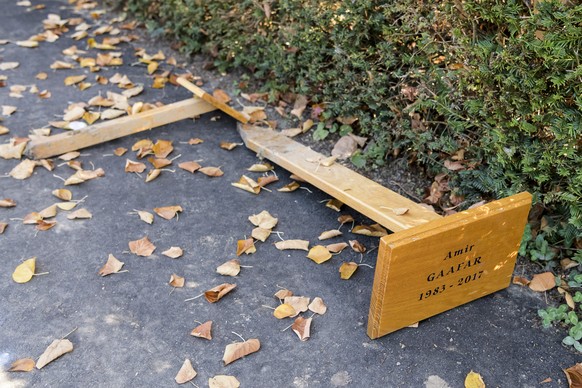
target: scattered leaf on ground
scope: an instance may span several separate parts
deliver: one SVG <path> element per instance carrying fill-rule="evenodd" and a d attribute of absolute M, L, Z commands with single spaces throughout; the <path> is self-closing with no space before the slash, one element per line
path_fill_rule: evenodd
<path fill-rule="evenodd" d="M 309 258 L 318 264 L 320 264 L 330 259 L 331 259 L 332 255 L 325 247 L 320 245 L 316 245 L 309 250 L 307 257 Z"/>
<path fill-rule="evenodd" d="M 10 171 L 9 175 L 16 179 L 21 180 L 29 178 L 32 175 L 37 164 L 36 162 L 28 159 L 25 159 L 16 166 Z"/>
<path fill-rule="evenodd" d="M 72 198 L 72 192 L 66 189 L 57 189 L 52 191 L 52 194 L 56 197 L 62 200 L 66 201 L 70 201 Z"/>
<path fill-rule="evenodd" d="M 484 382 L 480 374 L 475 372 L 471 370 L 467 375 L 464 382 L 465 388 L 484 388 L 486 387 Z"/>
<path fill-rule="evenodd" d="M 155 213 L 159 215 L 161 217 L 167 220 L 170 220 L 175 217 L 178 212 L 182 212 L 183 208 L 182 207 L 178 205 L 173 205 L 175 206 L 170 206 L 155 208 L 153 209 Z"/>
<path fill-rule="evenodd" d="M 238 182 L 235 182 L 231 183 L 231 185 L 238 188 L 251 193 L 255 194 L 259 194 L 261 187 L 257 182 L 250 178 L 244 175 L 242 175 Z"/>
<path fill-rule="evenodd" d="M 26 260 L 16 267 L 12 275 L 12 279 L 17 283 L 25 283 L 31 280 L 35 273 L 36 256 L 27 260 Z"/>
<path fill-rule="evenodd" d="M 16 201 L 13 200 L 8 198 L 4 198 L 6 199 L 0 199 L 0 207 L 5 208 L 15 207 L 16 205 Z"/>
<path fill-rule="evenodd" d="M 71 220 L 76 219 L 92 219 L 92 214 L 86 209 L 82 208 L 75 211 L 68 215 L 67 214 L 67 218 Z"/>
<path fill-rule="evenodd" d="M 73 344 L 67 339 L 58 339 L 60 340 L 55 340 L 48 346 L 43 354 L 39 358 L 36 363 L 36 368 L 41 369 L 48 364 L 63 355 L 72 351 L 73 349 Z"/>
<path fill-rule="evenodd" d="M 206 321 L 193 329 L 190 334 L 193 336 L 210 340 L 212 339 L 212 333 L 211 335 L 212 325 L 213 321 Z"/>
<path fill-rule="evenodd" d="M 149 256 L 153 253 L 156 248 L 154 244 L 149 240 L 147 236 L 141 239 L 129 242 L 129 248 L 131 252 L 139 256 L 145 257 Z"/>
<path fill-rule="evenodd" d="M 222 275 L 227 276 L 237 276 L 240 272 L 240 261 L 237 259 L 232 259 L 222 264 L 216 268 L 216 272 Z"/>
<path fill-rule="evenodd" d="M 21 158 L 26 146 L 25 142 L 16 143 L 15 139 L 11 139 L 10 143 L 0 144 L 0 157 L 7 159 L 21 159 Z"/>
<path fill-rule="evenodd" d="M 157 158 L 166 158 L 173 150 L 174 149 L 171 141 L 163 140 L 160 139 L 153 145 L 152 150 Z"/>
<path fill-rule="evenodd" d="M 548 272 L 543 273 L 534 275 L 532 279 L 529 284 L 530 289 L 537 292 L 543 292 L 551 289 L 556 286 L 555 277 L 554 273 Z"/>
<path fill-rule="evenodd" d="M 0 222 L 0 234 L 3 234 L 6 229 L 8 226 L 8 224 L 4 222 Z"/>
<path fill-rule="evenodd" d="M 340 243 L 331 244 L 324 246 L 332 253 L 339 253 L 349 246 L 348 244 L 344 242 L 340 242 Z"/>
<path fill-rule="evenodd" d="M 264 210 L 258 214 L 253 215 L 248 217 L 248 220 L 254 225 L 261 228 L 266 229 L 272 229 L 277 225 L 278 219 L 273 217 L 268 211 Z"/>
<path fill-rule="evenodd" d="M 255 253 L 256 249 L 254 244 L 254 240 L 251 238 L 243 240 L 238 240 L 237 245 L 237 250 L 236 255 L 239 256 L 244 253 L 249 254 Z"/>
<path fill-rule="evenodd" d="M 117 273 L 120 271 L 124 264 L 124 262 L 119 261 L 116 257 L 111 254 L 109 254 L 108 259 L 104 266 L 99 270 L 99 275 L 104 276 L 111 275 L 109 274 Z"/>
<path fill-rule="evenodd" d="M 129 149 L 122 147 L 117 147 L 113 152 L 115 156 L 120 156 L 124 155 L 127 151 Z"/>
<path fill-rule="evenodd" d="M 136 173 L 141 173 L 146 169 L 146 165 L 144 163 L 131 161 L 132 160 L 128 159 L 127 158 L 125 168 L 125 172 Z"/>
<path fill-rule="evenodd" d="M 220 148 L 224 149 L 229 151 L 232 150 L 238 146 L 242 144 L 241 143 L 237 143 L 229 142 L 222 141 L 221 143 L 220 141 Z"/>
<path fill-rule="evenodd" d="M 273 315 L 278 319 L 283 319 L 288 317 L 297 315 L 297 314 L 293 306 L 289 304 L 285 303 L 280 305 L 274 310 Z"/>
<path fill-rule="evenodd" d="M 265 242 L 268 237 L 269 237 L 271 233 L 271 229 L 266 229 L 259 227 L 257 227 L 252 230 L 251 235 L 253 238 L 262 242 Z"/>
<path fill-rule="evenodd" d="M 309 339 L 310 335 L 310 329 L 312 318 L 304 318 L 300 316 L 295 319 L 295 320 L 291 328 L 297 335 L 301 341 L 305 341 Z"/>
<path fill-rule="evenodd" d="M 351 277 L 355 272 L 358 268 L 358 264 L 354 262 L 343 262 L 339 269 L 341 279 L 346 280 L 350 279 Z"/>
<path fill-rule="evenodd" d="M 29 358 L 25 358 L 23 359 L 19 359 L 13 362 L 10 367 L 8 371 L 11 372 L 29 372 L 33 370 L 35 366 L 35 362 L 33 359 Z"/>
<path fill-rule="evenodd" d="M 582 363 L 578 363 L 573 366 L 566 369 L 564 371 L 568 380 L 569 388 L 578 388 L 582 387 Z"/>
<path fill-rule="evenodd" d="M 361 243 L 356 240 L 349 240 L 349 243 L 351 247 L 355 252 L 362 253 L 366 252 L 366 247 Z"/>
<path fill-rule="evenodd" d="M 260 348 L 260 341 L 257 339 L 250 339 L 244 342 L 236 342 L 232 344 L 227 345 L 224 352 L 223 359 L 224 365 L 227 365 L 247 355 L 257 352 Z"/>
<path fill-rule="evenodd" d="M 282 192 L 292 192 L 296 190 L 300 187 L 299 183 L 298 183 L 294 181 L 278 189 L 277 191 Z"/>
<path fill-rule="evenodd" d="M 183 250 L 179 247 L 172 247 L 167 250 L 162 252 L 162 254 L 173 259 L 175 259 L 181 257 L 183 254 Z"/>
<path fill-rule="evenodd" d="M 208 290 L 203 293 L 207 301 L 211 303 L 215 303 L 235 288 L 236 284 L 224 283 L 220 285 Z"/>
<path fill-rule="evenodd" d="M 190 138 L 188 142 L 189 145 L 195 145 L 200 144 L 204 142 L 205 141 L 199 138 Z"/>
<path fill-rule="evenodd" d="M 224 174 L 220 168 L 221 167 L 203 167 L 198 170 L 198 171 L 210 177 L 219 177 L 223 175 L 225 175 Z"/>
<path fill-rule="evenodd" d="M 309 310 L 320 315 L 324 315 L 327 310 L 327 307 L 320 296 L 313 299 L 313 300 L 308 306 Z"/>
<path fill-rule="evenodd" d="M 137 211 L 138 215 L 142 221 L 143 221 L 149 224 L 152 224 L 154 219 L 154 215 L 153 214 L 146 211 Z"/>
<path fill-rule="evenodd" d="M 524 277 L 515 275 L 513 278 L 513 279 L 512 283 L 515 284 L 523 286 L 527 286 L 528 285 L 530 281 Z"/>
<path fill-rule="evenodd" d="M 148 172 L 148 173 L 145 180 L 146 183 L 149 182 L 153 181 L 155 179 L 161 174 L 161 170 L 156 168 Z"/>
<path fill-rule="evenodd" d="M 190 360 L 186 358 L 175 378 L 176 383 L 181 384 L 187 383 L 188 382 L 192 380 L 197 374 L 197 373 L 193 368 Z"/>
<path fill-rule="evenodd" d="M 208 379 L 209 388 L 240 388 L 240 382 L 233 376 L 221 375 L 217 375 Z"/>
<path fill-rule="evenodd" d="M 266 176 L 262 176 L 257 179 L 257 182 L 258 186 L 263 187 L 271 183 L 278 181 L 280 179 L 275 175 L 270 175 Z"/>
<path fill-rule="evenodd" d="M 355 234 L 359 234 L 368 236 L 377 237 L 382 237 L 387 235 L 387 230 L 378 224 L 375 224 L 371 225 L 358 225 L 353 228 L 351 232 Z"/>
<path fill-rule="evenodd" d="M 327 200 L 326 207 L 327 207 L 338 212 L 340 211 L 343 204 L 342 202 L 336 199 L 332 199 L 328 201 Z"/>
<path fill-rule="evenodd" d="M 258 164 L 254 164 L 250 167 L 247 170 L 251 172 L 267 172 L 273 170 L 274 168 L 271 164 L 267 163 L 260 163 Z"/>
<path fill-rule="evenodd" d="M 295 312 L 294 316 L 298 315 L 300 313 L 307 311 L 310 303 L 310 299 L 309 297 L 299 296 L 289 296 L 284 298 L 284 304 L 288 304 L 292 306 L 294 308 Z"/>
<path fill-rule="evenodd" d="M 289 290 L 285 289 L 281 289 L 274 294 L 274 296 L 281 300 L 284 300 L 286 297 L 293 296 L 293 292 Z"/>
<path fill-rule="evenodd" d="M 295 239 L 297 240 L 291 240 L 279 241 L 275 243 L 276 248 L 280 250 L 290 250 L 288 249 L 303 250 L 308 251 L 309 249 L 309 241 L 305 240 L 299 240 Z"/>
<path fill-rule="evenodd" d="M 189 173 L 193 173 L 195 172 L 201 168 L 200 164 L 194 161 L 186 161 L 188 162 L 183 162 L 178 164 L 178 167 L 185 170 L 191 172 Z"/>
<path fill-rule="evenodd" d="M 336 229 L 332 229 L 334 230 L 330 230 L 322 232 L 318 238 L 319 240 L 323 240 L 333 238 L 342 235 L 342 232 Z"/>
<path fill-rule="evenodd" d="M 176 274 L 172 274 L 170 278 L 169 285 L 176 288 L 181 288 L 184 286 L 185 282 L 185 278 L 180 276 Z"/>

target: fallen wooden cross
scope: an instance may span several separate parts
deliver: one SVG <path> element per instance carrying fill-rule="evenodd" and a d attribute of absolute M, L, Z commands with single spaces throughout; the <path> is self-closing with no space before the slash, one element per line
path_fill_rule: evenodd
<path fill-rule="evenodd" d="M 324 156 L 275 131 L 250 125 L 239 125 L 239 132 L 247 147 L 298 176 L 395 233 L 381 238 L 373 285 L 368 322 L 368 335 L 374 339 L 509 286 L 531 203 L 531 194 L 524 192 L 443 218 L 435 213 L 339 164 L 324 165 L 312 161 L 325 160 Z M 97 144 L 218 109 L 245 123 L 249 120 L 247 116 L 218 101 L 202 90 L 184 80 L 178 82 L 195 93 L 197 97 L 129 116 L 31 142 L 28 151 L 33 158 L 45 158 Z M 405 213 L 394 209 L 408 209 Z"/>

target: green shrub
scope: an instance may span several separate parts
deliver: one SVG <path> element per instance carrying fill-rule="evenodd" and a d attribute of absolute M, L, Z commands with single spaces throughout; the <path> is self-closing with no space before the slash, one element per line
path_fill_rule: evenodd
<path fill-rule="evenodd" d="M 534 194 L 537 210 L 521 251 L 549 269 L 557 266 L 557 259 L 570 258 L 582 264 L 582 177 L 581 136 L 582 81 L 581 49 L 582 43 L 582 6 L 562 1 L 535 1 L 535 10 L 522 0 L 486 0 L 444 1 L 412 0 L 389 1 L 239 0 L 128 0 L 127 9 L 142 18 L 151 31 L 164 33 L 180 42 L 184 52 L 209 54 L 220 71 L 245 67 L 275 98 L 278 93 L 293 92 L 307 95 L 313 103 L 324 107 L 320 123 L 313 132 L 315 138 L 322 139 L 334 133 L 344 134 L 352 131 L 371 138 L 364 152 L 356 154 L 352 160 L 357 166 L 381 167 L 390 155 L 401 153 L 425 166 L 432 173 L 447 172 L 451 177 L 451 186 L 470 203 L 481 197 L 496 198 L 527 190 Z M 455 172 L 445 169 L 445 160 L 462 155 L 465 169 Z M 350 116 L 359 118 L 352 126 L 339 123 L 335 119 Z"/>

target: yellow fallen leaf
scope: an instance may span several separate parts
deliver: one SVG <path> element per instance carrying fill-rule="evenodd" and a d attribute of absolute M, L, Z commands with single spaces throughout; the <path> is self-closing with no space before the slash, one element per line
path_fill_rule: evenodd
<path fill-rule="evenodd" d="M 203 167 L 202 169 L 201 167 L 198 171 L 210 177 L 219 177 L 223 175 L 225 175 L 224 174 L 220 168 L 221 167 Z"/>
<path fill-rule="evenodd" d="M 69 76 L 64 79 L 64 84 L 67 86 L 69 86 L 77 84 L 85 80 L 88 77 L 85 75 L 78 75 L 74 76 Z"/>
<path fill-rule="evenodd" d="M 124 264 L 125 263 L 118 260 L 118 259 L 111 254 L 109 254 L 108 259 L 104 266 L 100 269 L 98 273 L 102 276 L 106 276 L 110 274 L 117 273 L 120 271 Z"/>
<path fill-rule="evenodd" d="M 295 316 L 297 314 L 293 306 L 289 304 L 285 303 L 280 305 L 274 310 L 273 315 L 278 319 L 283 319 L 291 316 Z"/>
<path fill-rule="evenodd" d="M 34 257 L 29 259 L 18 265 L 12 275 L 13 280 L 17 283 L 25 283 L 31 280 L 35 273 L 35 269 L 36 257 Z"/>
<path fill-rule="evenodd" d="M 120 156 L 124 155 L 127 151 L 129 149 L 122 147 L 118 147 L 113 151 L 114 155 L 119 156 Z"/>
<path fill-rule="evenodd" d="M 52 205 L 44 209 L 39 212 L 38 213 L 41 219 L 45 219 L 55 217 L 57 214 L 57 205 L 55 204 Z"/>
<path fill-rule="evenodd" d="M 267 172 L 273 170 L 274 168 L 271 164 L 267 163 L 262 163 L 258 164 L 254 164 L 250 167 L 247 170 L 251 172 Z"/>
<path fill-rule="evenodd" d="M 157 178 L 161 173 L 161 170 L 156 168 L 148 172 L 148 173 L 145 180 L 146 183 L 150 182 Z"/>
<path fill-rule="evenodd" d="M 63 202 L 55 204 L 57 207 L 62 210 L 67 211 L 71 210 L 76 207 L 78 203 L 76 202 Z"/>
<path fill-rule="evenodd" d="M 269 237 L 271 233 L 271 229 L 266 229 L 259 227 L 257 227 L 252 230 L 251 235 L 254 239 L 264 242 L 265 242 L 268 237 Z"/>
<path fill-rule="evenodd" d="M 26 146 L 26 142 L 16 143 L 14 139 L 8 143 L 4 144 L 0 144 L 0 157 L 7 159 L 21 159 L 21 158 Z"/>
<path fill-rule="evenodd" d="M 91 125 L 100 118 L 100 113 L 98 112 L 90 112 L 90 111 L 84 113 L 82 118 L 87 124 Z"/>
<path fill-rule="evenodd" d="M 141 173 L 146 169 L 146 165 L 144 163 L 138 162 L 133 161 L 129 159 L 126 159 L 125 172 L 137 173 Z"/>
<path fill-rule="evenodd" d="M 254 225 L 261 228 L 266 229 L 271 229 L 275 227 L 278 223 L 278 219 L 273 217 L 268 211 L 264 210 L 257 214 L 248 217 L 248 220 Z"/>
<path fill-rule="evenodd" d="M 341 279 L 346 280 L 350 279 L 353 274 L 358 268 L 358 264 L 354 262 L 343 262 L 339 269 Z"/>
<path fill-rule="evenodd" d="M 325 247 L 320 245 L 315 246 L 309 250 L 307 257 L 309 258 L 318 264 L 320 264 L 330 259 L 331 259 L 332 255 Z"/>
<path fill-rule="evenodd" d="M 236 288 L 236 284 L 224 283 L 220 285 L 208 290 L 204 292 L 205 299 L 210 303 L 214 303 L 218 301 L 227 294 L 235 288 Z"/>
<path fill-rule="evenodd" d="M 331 244 L 324 246 L 332 253 L 339 253 L 349 246 L 348 244 L 344 242 L 340 242 L 340 243 Z"/>
<path fill-rule="evenodd" d="M 260 341 L 257 339 L 250 339 L 244 342 L 236 342 L 232 344 L 227 345 L 224 352 L 223 359 L 224 365 L 227 365 L 243 357 L 258 351 L 260 348 Z"/>
<path fill-rule="evenodd" d="M 254 194 L 258 194 L 260 192 L 261 188 L 256 181 L 244 175 L 242 175 L 238 182 L 235 182 L 231 183 L 231 185 L 238 188 L 243 190 Z"/>
<path fill-rule="evenodd" d="M 34 48 L 38 47 L 39 44 L 38 41 L 26 40 L 28 41 L 19 41 L 15 42 L 18 46 L 28 48 Z"/>
<path fill-rule="evenodd" d="M 219 145 L 220 147 L 221 148 L 229 151 L 232 150 L 238 146 L 242 144 L 241 143 L 237 143 L 227 142 L 222 141 Z"/>
<path fill-rule="evenodd" d="M 486 388 L 485 384 L 480 374 L 472 371 L 470 371 L 467 375 L 464 382 L 465 388 Z"/>
<path fill-rule="evenodd" d="M 183 162 L 178 164 L 178 167 L 182 169 L 191 172 L 189 173 L 193 173 L 195 172 L 201 168 L 201 165 L 194 161 L 186 161 L 188 162 Z"/>
<path fill-rule="evenodd" d="M 359 234 L 368 236 L 377 237 L 382 237 L 387 235 L 387 230 L 378 224 L 368 225 L 359 225 L 354 227 L 351 232 L 355 234 Z"/>
<path fill-rule="evenodd" d="M 281 289 L 274 294 L 274 296 L 281 300 L 284 300 L 286 297 L 293 296 L 293 292 L 289 290 L 285 289 Z"/>
<path fill-rule="evenodd" d="M 60 199 L 66 201 L 70 201 L 72 198 L 72 192 L 66 189 L 57 189 L 52 191 L 52 194 L 56 197 Z"/>
<path fill-rule="evenodd" d="M 153 74 L 158 68 L 160 63 L 153 61 L 148 64 L 147 69 L 148 74 Z"/>
<path fill-rule="evenodd" d="M 254 240 L 251 238 L 243 240 L 238 240 L 237 243 L 237 250 L 236 255 L 239 256 L 244 253 L 247 254 L 251 254 L 256 252 L 256 248 L 254 244 Z"/>

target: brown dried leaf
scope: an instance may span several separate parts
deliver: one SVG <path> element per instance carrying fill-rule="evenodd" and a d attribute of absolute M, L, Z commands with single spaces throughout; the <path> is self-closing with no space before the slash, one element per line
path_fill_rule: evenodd
<path fill-rule="evenodd" d="M 231 183 L 231 185 L 238 188 L 243 190 L 254 194 L 258 194 L 260 192 L 261 188 L 256 181 L 244 175 L 242 175 L 238 182 Z"/>
<path fill-rule="evenodd" d="M 283 300 L 287 297 L 293 296 L 293 292 L 289 290 L 285 289 L 281 289 L 274 294 L 274 296 L 281 300 Z"/>
<path fill-rule="evenodd" d="M 50 229 L 56 225 L 58 223 L 55 221 L 47 221 L 41 220 L 37 222 L 36 229 L 42 231 L 46 231 Z"/>
<path fill-rule="evenodd" d="M 327 307 L 320 296 L 313 299 L 313 301 L 309 304 L 308 309 L 311 311 L 320 315 L 324 315 L 327 310 Z"/>
<path fill-rule="evenodd" d="M 226 346 L 223 358 L 224 365 L 227 365 L 243 357 L 258 351 L 260 348 L 260 341 L 257 339 L 250 339 L 242 343 L 238 342 L 233 343 Z"/>
<path fill-rule="evenodd" d="M 220 89 L 215 89 L 212 94 L 216 99 L 225 104 L 228 104 L 231 100 L 231 99 L 227 93 L 224 90 Z"/>
<path fill-rule="evenodd" d="M 172 164 L 172 161 L 165 158 L 157 158 L 152 157 L 148 158 L 148 160 L 153 166 L 156 169 L 160 169 Z"/>
<path fill-rule="evenodd" d="M 91 219 L 92 215 L 87 209 L 81 208 L 72 213 L 68 215 L 67 214 L 67 218 L 71 220 L 76 219 Z"/>
<path fill-rule="evenodd" d="M 304 111 L 307 105 L 307 100 L 306 96 L 302 95 L 297 95 L 297 96 L 294 103 L 294 107 L 290 114 L 294 115 L 301 120 L 303 112 Z"/>
<path fill-rule="evenodd" d="M 320 234 L 318 238 L 319 240 L 323 240 L 333 238 L 342 235 L 342 232 L 336 229 L 332 229 L 332 230 L 325 231 Z"/>
<path fill-rule="evenodd" d="M 152 150 L 157 158 L 166 158 L 173 150 L 172 142 L 171 141 L 163 140 L 159 140 L 153 145 Z"/>
<path fill-rule="evenodd" d="M 284 298 L 284 304 L 288 304 L 292 306 L 294 309 L 296 313 L 294 315 L 290 315 L 293 317 L 299 314 L 299 313 L 307 311 L 310 302 L 310 298 L 309 297 L 299 296 L 289 296 Z"/>
<path fill-rule="evenodd" d="M 368 236 L 377 237 L 382 237 L 388 235 L 387 230 L 378 224 L 375 224 L 371 225 L 358 225 L 353 228 L 351 232 L 355 234 L 359 234 Z"/>
<path fill-rule="evenodd" d="M 118 260 L 118 259 L 111 254 L 109 254 L 108 259 L 104 266 L 99 270 L 99 275 L 104 276 L 111 275 L 109 274 L 117 273 L 120 271 L 124 264 L 125 263 Z"/>
<path fill-rule="evenodd" d="M 204 142 L 205 141 L 199 138 L 191 138 L 188 142 L 189 145 L 195 145 L 200 144 Z"/>
<path fill-rule="evenodd" d="M 212 325 L 213 321 L 206 321 L 193 329 L 190 334 L 193 336 L 210 340 L 212 339 L 212 333 L 211 335 Z"/>
<path fill-rule="evenodd" d="M 13 200 L 8 198 L 6 198 L 0 200 L 0 207 L 2 208 L 6 208 L 15 207 L 16 205 L 16 201 Z"/>
<path fill-rule="evenodd" d="M 42 219 L 42 218 L 39 213 L 35 212 L 32 212 L 24 216 L 23 223 L 24 224 L 29 224 L 27 225 L 33 224 L 37 224 L 39 220 L 40 222 Z"/>
<path fill-rule="evenodd" d="M 237 243 L 237 250 L 236 255 L 239 256 L 244 253 L 249 254 L 255 253 L 256 249 L 254 244 L 254 240 L 251 238 L 243 240 L 238 240 Z"/>
<path fill-rule="evenodd" d="M 351 247 L 355 252 L 362 253 L 366 252 L 366 247 L 362 244 L 356 240 L 349 240 L 349 243 Z"/>
<path fill-rule="evenodd" d="M 149 171 L 146 177 L 145 182 L 147 183 L 152 181 L 158 177 L 161 173 L 161 170 L 159 169 L 154 169 L 150 171 Z"/>
<path fill-rule="evenodd" d="M 296 318 L 296 319 L 291 327 L 292 329 L 297 335 L 301 341 L 305 341 L 309 339 L 310 335 L 310 329 L 312 318 L 304 318 L 300 316 Z"/>
<path fill-rule="evenodd" d="M 178 205 L 174 205 L 176 206 L 170 206 L 155 208 L 153 209 L 156 214 L 161 217 L 167 220 L 170 220 L 176 216 L 178 212 L 182 212 L 183 208 Z"/>
<path fill-rule="evenodd" d="M 326 246 L 325 247 L 332 253 L 339 253 L 349 246 L 348 244 L 344 242 L 339 242 L 341 243 L 330 244 Z"/>
<path fill-rule="evenodd" d="M 309 250 L 307 257 L 309 258 L 318 264 L 320 264 L 330 259 L 331 259 L 332 255 L 325 247 L 320 245 L 316 245 Z"/>
<path fill-rule="evenodd" d="M 266 229 L 259 227 L 252 229 L 251 237 L 262 242 L 265 242 L 268 237 L 269 237 L 271 233 L 271 229 Z"/>
<path fill-rule="evenodd" d="M 520 285 L 523 286 L 527 286 L 530 282 L 529 280 L 524 277 L 520 276 L 514 276 L 512 282 L 514 284 Z"/>
<path fill-rule="evenodd" d="M 146 211 L 137 211 L 138 214 L 141 220 L 149 224 L 152 224 L 154 219 L 154 215 Z"/>
<path fill-rule="evenodd" d="M 8 226 L 8 224 L 3 222 L 0 222 L 0 234 L 3 234 L 6 229 Z"/>
<path fill-rule="evenodd" d="M 296 316 L 297 314 L 293 306 L 289 304 L 285 303 L 280 305 L 274 310 L 273 315 L 278 319 L 282 319 L 293 316 Z"/>
<path fill-rule="evenodd" d="M 240 382 L 233 376 L 221 375 L 217 375 L 208 379 L 209 388 L 240 388 Z"/>
<path fill-rule="evenodd" d="M 565 258 L 560 261 L 561 266 L 564 271 L 577 267 L 580 263 L 577 262 L 568 258 Z"/>
<path fill-rule="evenodd" d="M 236 284 L 224 283 L 220 285 L 208 290 L 204 292 L 204 296 L 209 303 L 214 303 L 218 301 L 227 294 L 235 288 L 236 288 Z"/>
<path fill-rule="evenodd" d="M 264 229 L 271 229 L 275 227 L 278 223 L 278 219 L 273 217 L 268 211 L 264 210 L 258 214 L 253 215 L 248 217 L 248 220 L 254 225 Z"/>
<path fill-rule="evenodd" d="M 239 143 L 235 143 L 222 141 L 221 143 L 220 141 L 220 148 L 230 151 L 237 147 L 238 146 L 243 144 Z"/>
<path fill-rule="evenodd" d="M 173 259 L 175 259 L 181 257 L 183 254 L 183 250 L 179 247 L 173 247 L 173 246 L 167 250 L 162 252 L 162 254 Z"/>
<path fill-rule="evenodd" d="M 193 368 L 190 360 L 186 358 L 175 378 L 176 383 L 181 384 L 182 384 L 186 383 L 192 380 L 197 374 L 197 373 Z"/>
<path fill-rule="evenodd" d="M 305 240 L 287 240 L 283 241 L 279 241 L 275 243 L 276 248 L 280 250 L 290 250 L 288 249 L 303 250 L 308 251 L 309 249 L 309 241 Z"/>
<path fill-rule="evenodd" d="M 16 139 L 11 139 L 10 143 L 0 144 L 0 156 L 4 159 L 21 159 L 21 158 L 26 146 L 26 142 L 16 143 Z"/>
<path fill-rule="evenodd" d="M 271 183 L 278 181 L 280 179 L 275 175 L 270 175 L 266 176 L 262 176 L 257 179 L 257 182 L 258 186 L 263 187 Z"/>
<path fill-rule="evenodd" d="M 219 177 L 223 175 L 225 175 L 224 174 L 220 168 L 221 167 L 203 167 L 202 169 L 201 167 L 198 171 L 210 177 Z"/>
<path fill-rule="evenodd" d="M 44 352 L 39 358 L 36 363 L 36 368 L 41 369 L 48 364 L 58 358 L 67 353 L 71 352 L 73 349 L 73 344 L 67 339 L 58 339 L 60 340 L 55 340 L 48 346 Z"/>
<path fill-rule="evenodd" d="M 532 279 L 529 284 L 529 288 L 537 292 L 543 292 L 551 289 L 556 286 L 555 277 L 554 273 L 548 272 L 543 273 L 534 275 Z"/>
<path fill-rule="evenodd" d="M 95 178 L 104 176 L 105 174 L 102 168 L 94 170 L 80 170 L 70 177 L 65 181 L 64 185 L 72 185 L 82 183 L 88 180 L 95 179 Z"/>
<path fill-rule="evenodd" d="M 189 161 L 187 162 L 183 162 L 178 164 L 178 167 L 185 170 L 191 172 L 189 173 L 193 173 L 195 172 L 201 168 L 201 165 L 194 161 Z"/>
<path fill-rule="evenodd" d="M 29 372 L 33 370 L 35 366 L 35 362 L 33 359 L 29 358 L 25 358 L 23 359 L 19 359 L 13 362 L 10 367 L 8 371 L 11 372 Z"/>
<path fill-rule="evenodd" d="M 582 387 L 582 363 L 577 363 L 577 364 L 564 370 L 564 372 L 566 375 L 568 381 L 569 387 L 570 388 L 578 388 Z"/>
<path fill-rule="evenodd" d="M 294 181 L 278 189 L 277 191 L 282 192 L 292 192 L 296 190 L 300 187 L 299 183 L 298 183 Z"/>
<path fill-rule="evenodd" d="M 181 288 L 184 286 L 185 282 L 185 281 L 184 277 L 182 277 L 176 274 L 172 274 L 170 278 L 169 285 L 176 288 Z"/>
<path fill-rule="evenodd" d="M 29 159 L 25 159 L 16 166 L 10 171 L 9 175 L 16 179 L 21 180 L 29 178 L 33 173 L 37 163 Z"/>
<path fill-rule="evenodd" d="M 232 259 L 222 264 L 216 268 L 216 272 L 222 275 L 227 276 L 237 276 L 240 272 L 240 261 L 237 259 Z"/>
<path fill-rule="evenodd" d="M 146 236 L 141 239 L 129 242 L 129 248 L 131 252 L 139 256 L 147 257 L 151 255 L 154 251 L 156 249 L 155 245 L 151 242 L 147 236 Z"/>
<path fill-rule="evenodd" d="M 144 163 L 131 161 L 130 159 L 126 159 L 125 172 L 136 173 L 141 173 L 146 169 L 146 165 Z"/>
<path fill-rule="evenodd" d="M 339 269 L 341 279 L 346 280 L 350 279 L 351 277 L 355 272 L 358 268 L 358 264 L 354 262 L 343 262 Z"/>
<path fill-rule="evenodd" d="M 343 204 L 342 202 L 336 199 L 331 199 L 326 203 L 326 207 L 330 208 L 338 212 L 340 211 Z"/>
<path fill-rule="evenodd" d="M 260 163 L 258 164 L 254 164 L 250 167 L 247 170 L 251 172 L 267 172 L 273 170 L 274 168 L 271 164 L 267 163 Z"/>
<path fill-rule="evenodd" d="M 57 205 L 55 204 L 52 205 L 44 209 L 39 212 L 38 213 L 41 219 L 45 219 L 55 217 L 57 214 Z"/>

